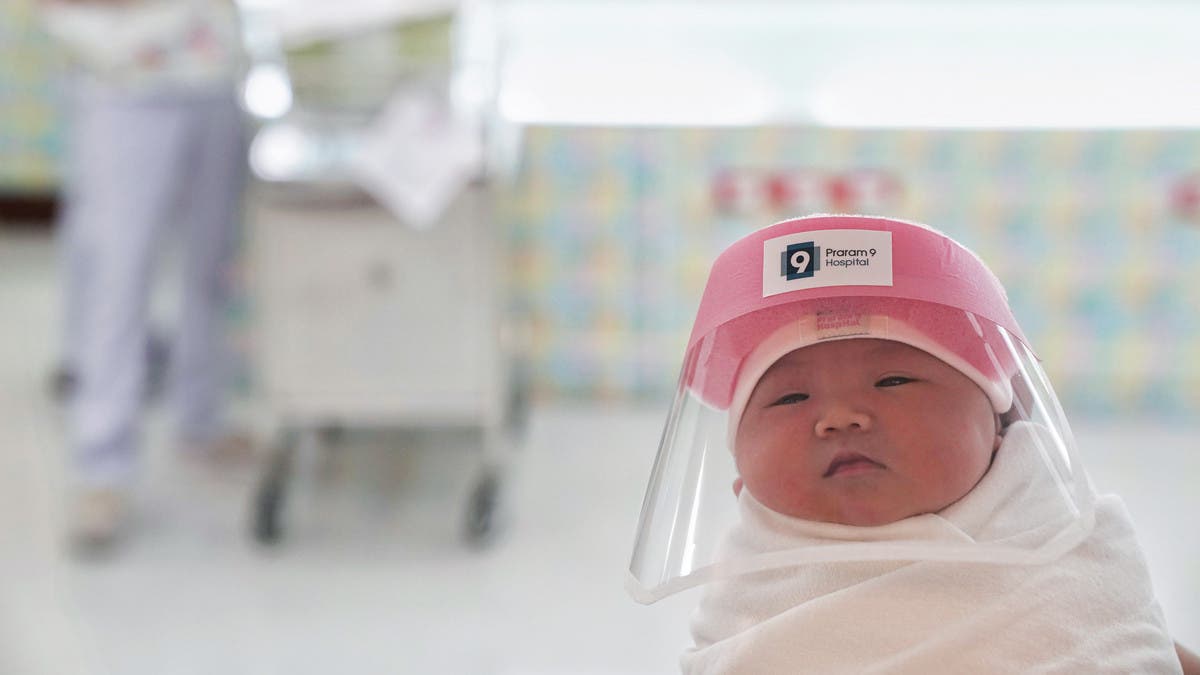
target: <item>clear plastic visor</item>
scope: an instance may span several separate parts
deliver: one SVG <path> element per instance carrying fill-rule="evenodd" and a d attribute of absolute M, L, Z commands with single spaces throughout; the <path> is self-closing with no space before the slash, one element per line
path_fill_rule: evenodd
<path fill-rule="evenodd" d="M 1020 340 L 1001 327 L 969 314 L 1000 373 L 991 376 L 1011 387 L 1011 408 L 1001 413 L 970 408 L 978 423 L 962 432 L 963 410 L 921 410 L 904 417 L 901 397 L 934 396 L 908 371 L 878 377 L 861 362 L 845 365 L 845 377 L 799 380 L 799 394 L 759 401 L 752 396 L 738 425 L 756 424 L 755 431 L 732 427 L 728 395 L 715 406 L 703 383 L 728 376 L 729 359 L 721 354 L 728 339 L 719 328 L 689 348 L 646 492 L 632 554 L 628 591 L 638 602 L 649 603 L 693 586 L 752 572 L 804 564 L 872 560 L 941 560 L 1001 564 L 1038 564 L 1053 560 L 1083 540 L 1093 527 L 1093 494 L 1060 404 L 1036 357 Z M 859 419 L 823 438 L 819 430 L 822 408 L 837 408 Z M 986 439 L 990 422 L 995 436 Z"/>

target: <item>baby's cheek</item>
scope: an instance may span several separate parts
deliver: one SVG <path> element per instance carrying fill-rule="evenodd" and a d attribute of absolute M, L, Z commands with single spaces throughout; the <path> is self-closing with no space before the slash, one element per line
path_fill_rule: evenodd
<path fill-rule="evenodd" d="M 737 463 L 738 474 L 742 477 L 744 483 L 757 496 L 768 488 L 774 471 L 771 459 L 761 452 L 751 451 L 745 451 L 739 455 Z"/>
<path fill-rule="evenodd" d="M 811 489 L 803 469 L 795 463 L 781 460 L 774 462 L 767 462 L 759 466 L 752 476 L 746 476 L 745 485 L 758 500 L 773 510 L 785 514 L 797 516 L 802 515 L 803 505 L 809 498 L 808 493 Z"/>
<path fill-rule="evenodd" d="M 742 430 L 739 430 L 735 440 L 735 463 L 740 474 L 745 476 L 759 472 L 762 468 L 770 463 L 770 459 L 765 456 L 769 451 L 770 445 L 764 438 L 753 429 L 747 430 L 744 425 Z"/>
<path fill-rule="evenodd" d="M 951 502 L 958 500 L 970 492 L 986 472 L 989 465 L 990 450 L 981 451 L 981 448 L 964 448 L 960 447 L 953 449 L 951 457 L 943 465 L 940 483 L 944 501 Z"/>

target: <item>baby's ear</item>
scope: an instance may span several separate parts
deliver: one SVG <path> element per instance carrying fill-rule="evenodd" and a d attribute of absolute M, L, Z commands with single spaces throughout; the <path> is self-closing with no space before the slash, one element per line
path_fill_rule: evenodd
<path fill-rule="evenodd" d="M 739 475 L 733 482 L 733 490 L 735 497 L 739 497 L 741 492 L 743 488 L 743 480 Z"/>

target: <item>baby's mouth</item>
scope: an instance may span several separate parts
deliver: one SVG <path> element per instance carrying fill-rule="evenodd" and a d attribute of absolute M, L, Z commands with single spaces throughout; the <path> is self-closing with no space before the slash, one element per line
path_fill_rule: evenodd
<path fill-rule="evenodd" d="M 823 477 L 828 478 L 837 475 L 846 475 L 869 472 L 879 469 L 886 468 L 886 466 L 859 453 L 853 452 L 844 452 L 836 455 L 829 465 Z"/>

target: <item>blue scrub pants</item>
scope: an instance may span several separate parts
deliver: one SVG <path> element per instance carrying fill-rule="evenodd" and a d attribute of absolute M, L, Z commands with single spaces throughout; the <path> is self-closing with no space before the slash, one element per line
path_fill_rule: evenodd
<path fill-rule="evenodd" d="M 70 442 L 78 479 L 87 484 L 117 485 L 131 481 L 135 470 L 150 302 L 157 265 L 171 243 L 180 247 L 182 295 L 171 350 L 171 398 L 181 441 L 202 443 L 222 431 L 221 404 L 227 370 L 222 323 L 230 286 L 229 269 L 236 244 L 245 171 L 244 138 L 241 115 L 232 86 L 212 91 L 134 94 L 91 81 L 75 88 L 69 130 L 65 209 L 60 233 L 65 271 L 65 352 L 79 380 L 70 408 Z"/>

